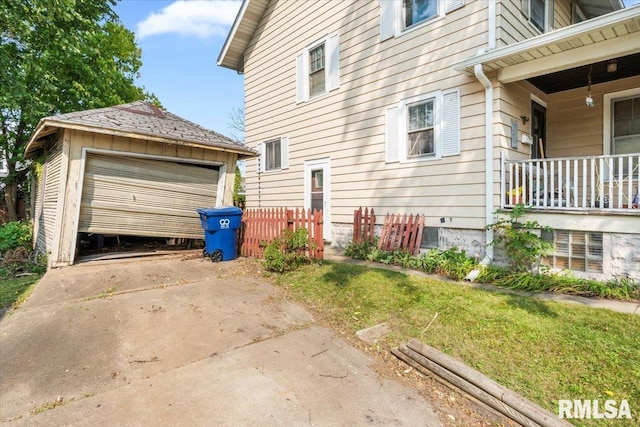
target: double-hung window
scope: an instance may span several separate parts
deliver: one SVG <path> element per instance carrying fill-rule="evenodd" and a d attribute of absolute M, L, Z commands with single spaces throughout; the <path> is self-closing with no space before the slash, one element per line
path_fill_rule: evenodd
<path fill-rule="evenodd" d="M 327 36 L 307 46 L 296 58 L 296 63 L 297 103 L 303 103 L 317 97 L 339 88 L 339 38 L 337 34 L 332 36 Z"/>
<path fill-rule="evenodd" d="M 439 0 L 403 0 L 404 28 L 412 27 L 411 26 L 438 16 L 438 4 Z"/>
<path fill-rule="evenodd" d="M 398 104 L 388 107 L 385 112 L 385 159 L 387 163 L 398 162 L 402 163 L 438 159 L 447 156 L 460 155 L 460 112 L 459 89 L 453 89 L 445 91 L 437 91 L 401 100 Z"/>
<path fill-rule="evenodd" d="M 410 31 L 438 18 L 443 18 L 449 13 L 464 6 L 466 0 L 380 0 L 380 37 L 381 41 L 400 36 L 406 31 Z"/>
<path fill-rule="evenodd" d="M 434 110 L 434 97 L 423 101 L 407 106 L 408 111 L 407 148 L 407 157 L 410 158 L 425 156 L 436 156 L 435 141 Z"/>
<path fill-rule="evenodd" d="M 608 129 L 605 133 L 604 148 L 604 154 L 624 156 L 633 154 L 633 156 L 622 158 L 621 164 L 617 159 L 612 162 L 614 177 L 633 178 L 640 177 L 640 155 L 640 100 L 640 89 L 631 89 L 624 91 L 604 95 L 604 119 L 605 125 Z M 608 179 L 608 171 L 605 169 L 605 179 Z"/>
<path fill-rule="evenodd" d="M 552 30 L 554 25 L 554 0 L 521 0 L 521 11 L 530 23 L 533 26 L 542 33 L 547 32 Z"/>
<path fill-rule="evenodd" d="M 258 144 L 257 149 L 258 147 L 259 156 L 257 160 L 258 173 L 276 171 L 288 168 L 288 136 L 266 141 Z"/>

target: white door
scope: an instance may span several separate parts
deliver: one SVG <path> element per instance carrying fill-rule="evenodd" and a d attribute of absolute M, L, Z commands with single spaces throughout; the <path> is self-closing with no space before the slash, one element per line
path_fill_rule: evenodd
<path fill-rule="evenodd" d="M 305 209 L 323 210 L 323 240 L 331 241 L 331 202 L 330 198 L 331 192 L 331 184 L 330 159 L 324 159 L 305 161 L 304 168 L 304 205 Z"/>

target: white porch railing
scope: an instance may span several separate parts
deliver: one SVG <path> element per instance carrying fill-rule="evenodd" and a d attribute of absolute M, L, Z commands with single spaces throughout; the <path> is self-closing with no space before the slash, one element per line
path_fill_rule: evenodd
<path fill-rule="evenodd" d="M 512 207 L 520 202 L 531 209 L 571 210 L 599 209 L 609 211 L 619 211 L 640 212 L 638 208 L 638 189 L 640 185 L 640 154 L 534 159 L 513 161 L 507 160 L 503 154 L 501 161 L 501 199 L 503 208 Z"/>

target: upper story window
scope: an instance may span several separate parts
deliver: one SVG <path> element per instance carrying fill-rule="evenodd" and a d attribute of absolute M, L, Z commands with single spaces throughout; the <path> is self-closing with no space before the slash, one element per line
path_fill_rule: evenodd
<path fill-rule="evenodd" d="M 325 65 L 325 45 L 324 43 L 309 51 L 309 82 L 310 98 L 320 94 L 325 93 L 325 84 L 326 80 Z"/>
<path fill-rule="evenodd" d="M 406 28 L 418 23 L 428 20 L 438 15 L 438 0 L 403 0 L 404 26 Z"/>
<path fill-rule="evenodd" d="M 539 31 L 544 33 L 552 30 L 554 21 L 554 0 L 521 0 L 521 10 L 522 12 L 529 22 L 532 25 Z"/>
<path fill-rule="evenodd" d="M 460 153 L 460 123 L 459 90 L 455 89 L 443 92 L 437 91 L 402 100 L 396 105 L 387 108 L 385 130 L 386 148 L 385 159 L 387 163 L 396 162 L 411 162 L 438 159 L 444 156 L 456 155 Z"/>
<path fill-rule="evenodd" d="M 265 172 L 276 171 L 288 168 L 288 136 L 279 138 L 259 143 L 257 147 L 259 154 L 257 161 L 257 169 L 259 173 Z"/>
<path fill-rule="evenodd" d="M 332 36 L 327 36 L 307 46 L 296 58 L 297 92 L 297 102 L 302 103 L 325 94 L 339 87 L 339 38 L 337 34 Z"/>
<path fill-rule="evenodd" d="M 404 31 L 410 30 L 436 18 L 443 17 L 448 13 L 464 6 L 466 0 L 380 0 L 380 35 L 381 41 L 402 35 Z"/>

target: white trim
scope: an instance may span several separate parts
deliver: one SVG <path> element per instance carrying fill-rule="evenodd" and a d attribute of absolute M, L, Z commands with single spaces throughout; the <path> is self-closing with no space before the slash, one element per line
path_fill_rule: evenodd
<path fill-rule="evenodd" d="M 226 166 L 226 162 L 198 160 L 183 158 L 158 155 L 152 155 L 140 153 L 134 153 L 116 150 L 100 149 L 87 147 L 83 147 L 80 162 L 80 167 L 78 191 L 74 216 L 72 241 L 70 247 L 72 248 L 69 260 L 69 265 L 74 264 L 75 260 L 77 240 L 81 205 L 84 181 L 86 161 L 87 154 L 93 154 L 91 153 L 110 155 L 124 157 L 132 157 L 191 164 L 200 164 L 205 165 L 220 166 L 218 178 L 218 196 L 220 189 L 220 178 L 222 176 L 222 166 Z M 218 205 L 218 198 L 215 203 Z M 222 194 L 224 195 L 224 189 Z M 65 262 L 63 265 L 67 265 Z M 54 267 L 57 265 L 51 265 Z"/>
<path fill-rule="evenodd" d="M 604 15 L 576 24 L 509 45 L 454 63 L 453 66 L 457 71 L 464 71 L 468 69 L 472 69 L 476 64 L 483 64 L 502 59 L 531 50 L 541 48 L 553 44 L 585 36 L 592 32 L 611 27 L 621 23 L 626 20 L 637 18 L 640 8 L 638 7 L 631 7 Z"/>
<path fill-rule="evenodd" d="M 444 19 L 446 15 L 446 5 L 440 0 L 437 3 L 437 10 L 436 15 L 423 21 L 419 22 L 404 29 L 404 18 L 403 1 L 394 1 L 394 19 L 395 37 L 399 37 L 403 35 L 408 34 L 430 24 Z"/>
<path fill-rule="evenodd" d="M 216 199 L 216 207 L 220 207 L 223 206 L 224 196 L 225 192 L 226 176 L 227 165 L 225 163 L 219 166 L 218 175 L 218 179 Z"/>
<path fill-rule="evenodd" d="M 441 113 L 442 107 L 442 91 L 438 90 L 401 100 L 398 106 L 398 158 L 401 163 L 413 163 L 440 160 L 442 156 L 442 117 Z M 407 130 L 408 124 L 407 109 L 410 105 L 429 100 L 433 98 L 434 102 L 433 115 L 434 113 L 434 150 L 435 152 L 433 156 L 421 156 L 409 157 L 408 152 Z"/>
<path fill-rule="evenodd" d="M 531 93 L 530 94 L 530 100 L 546 108 L 548 107 L 547 102 L 542 100 L 542 99 L 535 95 Z"/>
<path fill-rule="evenodd" d="M 232 41 L 235 37 L 238 29 L 243 19 L 249 4 L 249 0 L 244 0 L 235 19 L 231 29 L 224 43 L 223 48 L 220 53 L 217 60 L 217 65 L 222 66 L 223 59 L 226 57 L 227 53 Z"/>
<path fill-rule="evenodd" d="M 603 155 L 611 155 L 611 139 L 612 129 L 611 125 L 612 117 L 611 105 L 614 100 L 621 98 L 640 96 L 640 88 L 634 88 L 616 92 L 606 93 L 603 96 Z"/>
<path fill-rule="evenodd" d="M 312 170 L 323 169 L 323 239 L 329 241 L 331 240 L 331 158 L 323 158 L 321 159 L 308 160 L 304 162 L 304 209 L 310 209 L 311 205 L 311 195 L 310 191 L 311 185 L 311 174 Z"/>

